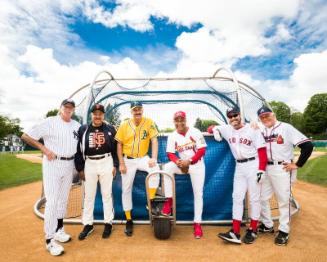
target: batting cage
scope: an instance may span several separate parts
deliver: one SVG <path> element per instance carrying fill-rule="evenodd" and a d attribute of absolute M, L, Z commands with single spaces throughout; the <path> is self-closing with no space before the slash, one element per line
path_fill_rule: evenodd
<path fill-rule="evenodd" d="M 168 162 L 166 151 L 167 133 L 174 131 L 173 114 L 180 110 L 186 112 L 188 125 L 200 129 L 204 134 L 207 145 L 206 153 L 204 158 L 206 169 L 204 189 L 203 223 L 229 223 L 232 219 L 232 197 L 235 162 L 226 141 L 216 142 L 211 134 L 206 133 L 207 125 L 212 124 L 227 124 L 225 113 L 228 107 L 239 106 L 244 121 L 249 122 L 257 119 L 256 112 L 266 101 L 260 94 L 248 85 L 237 80 L 230 70 L 220 68 L 211 77 L 149 78 L 116 78 L 108 72 L 104 71 L 99 73 L 91 83 L 78 89 L 71 97 L 76 103 L 75 118 L 81 123 L 90 123 L 90 109 L 96 103 L 102 104 L 106 109 L 105 117 L 106 121 L 118 128 L 119 124 L 124 120 L 131 117 L 130 110 L 130 101 L 141 101 L 144 108 L 144 116 L 153 119 L 156 124 L 160 134 L 158 138 L 159 144 L 158 162 L 163 164 Z M 193 223 L 193 191 L 189 175 L 176 175 L 176 209 L 177 223 Z M 147 202 L 145 183 L 146 173 L 137 171 L 133 186 L 133 218 L 136 223 L 149 223 L 149 215 L 145 207 Z M 66 218 L 66 222 L 80 223 L 83 205 L 83 184 L 76 175 L 71 190 Z M 113 197 L 116 223 L 123 222 L 125 216 L 122 207 L 122 185 L 121 176 L 118 172 L 113 182 Z M 101 194 L 98 187 L 95 205 L 94 214 L 95 222 L 103 223 L 103 214 Z M 45 200 L 43 194 L 35 205 L 35 213 L 42 218 Z M 272 198 L 271 203 L 274 219 L 278 218 L 278 209 L 276 201 Z M 300 208 L 292 197 L 292 215 Z M 248 220 L 247 200 L 245 206 L 244 221 Z"/>

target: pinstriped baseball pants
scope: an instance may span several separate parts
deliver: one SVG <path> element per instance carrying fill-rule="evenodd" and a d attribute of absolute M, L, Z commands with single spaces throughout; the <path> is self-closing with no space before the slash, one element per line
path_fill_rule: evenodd
<path fill-rule="evenodd" d="M 56 160 L 48 161 L 44 156 L 43 161 L 42 169 L 43 173 L 43 184 L 46 201 L 45 207 L 44 224 L 45 238 L 49 239 L 53 238 L 57 227 L 57 219 L 64 218 L 66 211 L 68 199 L 69 194 L 72 183 L 74 168 L 74 161 Z"/>

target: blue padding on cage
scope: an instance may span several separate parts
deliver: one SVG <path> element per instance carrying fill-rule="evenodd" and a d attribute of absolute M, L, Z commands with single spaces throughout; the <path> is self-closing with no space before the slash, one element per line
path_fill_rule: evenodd
<path fill-rule="evenodd" d="M 206 175 L 203 196 L 204 196 L 203 217 L 203 221 L 220 220 L 232 220 L 232 199 L 233 179 L 235 166 L 235 162 L 226 141 L 218 143 L 211 137 L 205 137 L 208 146 L 205 155 Z M 194 216 L 193 197 L 193 192 L 189 175 L 175 175 L 176 183 L 176 202 L 177 220 L 184 221 L 192 221 Z M 133 202 L 133 208 L 132 215 L 134 220 L 148 220 L 148 213 L 145 207 L 146 203 L 145 178 L 147 173 L 138 171 L 135 177 L 132 196 Z M 118 173 L 113 183 L 113 195 L 116 220 L 125 219 L 122 206 L 121 191 L 121 177 Z M 103 220 L 103 210 L 100 189 L 98 188 L 95 202 L 94 217 L 99 220 Z M 159 137 L 159 162 L 164 163 L 168 162 L 166 154 L 166 147 L 167 137 Z"/>

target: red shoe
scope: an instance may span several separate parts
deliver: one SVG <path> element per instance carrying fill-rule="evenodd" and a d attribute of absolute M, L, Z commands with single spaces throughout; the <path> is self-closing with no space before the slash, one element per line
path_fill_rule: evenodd
<path fill-rule="evenodd" d="M 161 211 L 161 214 L 164 216 L 171 216 L 172 210 L 172 198 L 170 198 L 166 199 L 166 200 Z"/>
<path fill-rule="evenodd" d="M 203 235 L 202 229 L 200 224 L 198 223 L 194 223 L 194 236 L 196 239 L 200 239 Z"/>

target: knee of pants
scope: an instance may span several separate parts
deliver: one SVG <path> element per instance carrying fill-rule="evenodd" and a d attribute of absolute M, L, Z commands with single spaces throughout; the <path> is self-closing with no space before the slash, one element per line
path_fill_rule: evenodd
<path fill-rule="evenodd" d="M 236 193 L 232 195 L 234 205 L 235 204 L 243 204 L 244 199 L 243 199 L 242 195 Z"/>

